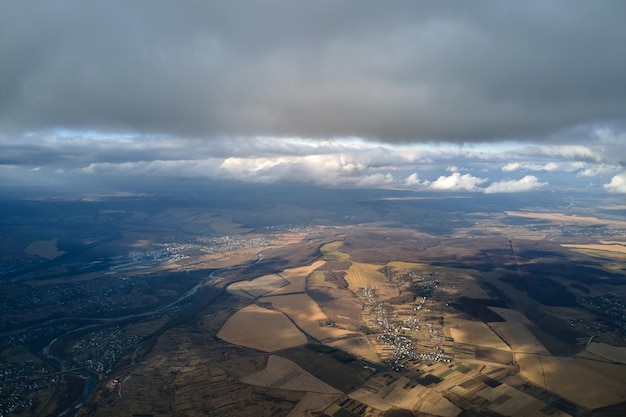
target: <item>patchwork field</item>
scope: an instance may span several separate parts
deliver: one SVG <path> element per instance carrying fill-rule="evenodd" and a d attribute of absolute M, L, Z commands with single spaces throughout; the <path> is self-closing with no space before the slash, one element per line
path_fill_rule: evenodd
<path fill-rule="evenodd" d="M 302 345 L 306 343 L 306 337 L 283 313 L 270 310 L 253 304 L 243 308 L 230 317 L 218 333 L 218 337 L 232 344 L 249 347 L 267 352 L 273 352 L 279 350 Z"/>
<path fill-rule="evenodd" d="M 430 389 L 422 398 L 422 401 L 417 408 L 419 412 L 442 417 L 457 417 L 462 411 L 441 394 Z"/>
<path fill-rule="evenodd" d="M 342 328 L 349 329 L 356 329 L 364 325 L 361 319 L 362 306 L 359 300 L 353 293 L 346 289 L 340 289 L 335 286 L 337 285 L 319 286 L 308 283 L 307 294 L 311 296 L 331 322 Z"/>
<path fill-rule="evenodd" d="M 462 411 L 438 392 L 422 385 L 413 383 L 406 377 L 393 376 L 387 373 L 379 373 L 369 378 L 362 388 L 350 393 L 350 397 L 379 410 L 388 411 L 394 408 L 400 408 L 416 411 L 430 415 L 446 417 L 456 417 Z"/>
<path fill-rule="evenodd" d="M 310 275 L 317 269 L 324 265 L 326 262 L 322 260 L 319 260 L 308 266 L 287 269 L 278 274 L 288 282 L 288 284 L 272 292 L 271 295 L 276 295 L 303 292 L 306 290 L 306 278 Z"/>
<path fill-rule="evenodd" d="M 488 407 L 490 410 L 506 416 L 516 416 L 525 417 L 533 415 L 541 416 L 540 409 L 545 407 L 545 404 L 541 403 L 531 396 L 521 392 L 505 384 L 494 387 L 486 386 L 476 393 L 477 397 L 483 398 L 489 401 Z"/>
<path fill-rule="evenodd" d="M 124 378 L 123 399 L 115 392 L 98 403 L 104 403 L 115 396 L 115 403 L 106 411 L 161 415 L 239 415 L 238 403 L 249 401 L 249 415 L 309 416 L 334 406 L 332 415 L 349 416 L 424 415 L 450 417 L 498 414 L 513 417 L 552 416 L 582 415 L 598 408 L 626 401 L 626 350 L 594 342 L 575 359 L 554 357 L 547 330 L 528 320 L 535 308 L 549 316 L 566 311 L 542 307 L 519 290 L 513 296 L 499 276 L 548 259 L 550 265 L 558 265 L 551 254 L 569 254 L 577 260 L 588 258 L 572 251 L 602 252 L 608 254 L 597 269 L 620 264 L 619 257 L 626 256 L 625 244 L 613 240 L 588 245 L 553 242 L 510 242 L 507 236 L 481 247 L 480 233 L 460 242 L 451 234 L 445 238 L 382 231 L 341 235 L 342 241 L 320 244 L 337 238 L 338 230 L 283 250 L 274 245 L 217 253 L 199 249 L 186 261 L 166 266 L 188 270 L 225 267 L 214 273 L 214 283 L 234 297 L 219 293 L 224 305 L 190 325 L 177 327 L 155 340 L 155 348 L 129 358 L 133 368 L 114 370 Z M 225 231 L 236 232 L 238 225 L 230 218 L 215 216 L 201 220 Z M 597 294 L 608 286 L 594 288 L 580 283 L 577 296 L 588 286 L 587 296 Z M 203 324 L 220 314 L 220 322 L 210 329 Z M 592 322 L 573 319 L 574 326 L 584 327 Z M 137 247 L 148 247 L 148 240 L 135 240 Z M 491 306 L 514 306 L 521 311 Z M 570 402 L 559 406 L 557 397 Z M 616 285 L 609 289 L 617 293 L 622 289 Z M 266 241 L 278 240 L 278 232 Z M 599 334 L 597 340 L 610 341 Z"/>
<path fill-rule="evenodd" d="M 371 288 L 375 290 L 380 300 L 386 300 L 399 295 L 399 291 L 396 285 L 388 283 L 384 274 L 379 270 L 384 267 L 381 265 L 371 264 L 351 261 L 352 262 L 345 276 L 348 287 L 352 292 L 359 295 L 362 288 Z"/>
<path fill-rule="evenodd" d="M 297 391 L 303 391 L 324 394 L 331 394 L 340 395 L 339 391 L 310 374 L 293 362 L 289 360 L 275 355 L 271 355 L 268 360 L 267 366 L 262 370 L 246 377 L 242 378 L 242 382 L 263 387 Z"/>
<path fill-rule="evenodd" d="M 298 327 L 311 336 L 321 341 L 329 339 L 339 338 L 352 333 L 342 329 L 327 326 L 328 318 L 313 299 L 309 295 L 302 293 L 285 295 L 267 296 L 259 299 L 259 303 L 269 303 L 274 308 L 286 314 L 292 320 L 296 323 Z"/>

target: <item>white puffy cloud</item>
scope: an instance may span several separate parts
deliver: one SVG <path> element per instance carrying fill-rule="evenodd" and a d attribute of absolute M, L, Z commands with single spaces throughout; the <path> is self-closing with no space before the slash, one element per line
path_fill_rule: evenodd
<path fill-rule="evenodd" d="M 615 175 L 608 184 L 605 184 L 604 187 L 608 192 L 615 193 L 626 193 L 626 172 L 622 172 L 622 173 Z"/>
<path fill-rule="evenodd" d="M 209 178 L 219 180 L 234 180 L 246 182 L 269 183 L 304 183 L 330 187 L 384 187 L 398 182 L 390 172 L 380 172 L 364 163 L 346 155 L 333 155 L 283 156 L 255 158 L 236 157 L 220 158 L 210 158 L 198 160 L 148 161 L 113 163 L 93 163 L 76 171 L 85 174 L 103 175 L 107 174 L 128 176 L 135 175 L 153 177 Z"/>
<path fill-rule="evenodd" d="M 488 180 L 486 179 L 477 177 L 467 174 L 462 175 L 458 172 L 454 172 L 449 176 L 440 176 L 437 180 L 427 184 L 429 189 L 433 190 L 458 191 L 480 191 L 479 185 Z"/>
<path fill-rule="evenodd" d="M 548 183 L 539 181 L 537 177 L 530 175 L 528 175 L 519 180 L 504 180 L 493 183 L 484 189 L 484 192 L 488 194 L 497 193 L 511 193 L 531 191 L 547 187 Z"/>
<path fill-rule="evenodd" d="M 421 185 L 422 183 L 419 179 L 418 175 L 417 173 L 413 173 L 406 178 L 405 177 L 404 183 L 405 185 L 410 187 L 417 186 Z"/>
<path fill-rule="evenodd" d="M 511 162 L 501 168 L 502 171 L 504 172 L 508 172 L 515 171 L 521 168 L 523 166 L 518 162 Z"/>

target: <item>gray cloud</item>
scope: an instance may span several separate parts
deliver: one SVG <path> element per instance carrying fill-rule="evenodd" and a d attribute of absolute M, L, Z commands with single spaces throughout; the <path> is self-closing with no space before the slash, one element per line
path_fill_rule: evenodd
<path fill-rule="evenodd" d="M 59 129 L 123 132 L 180 137 L 245 137 L 260 135 L 328 138 L 353 136 L 389 141 L 481 141 L 505 138 L 564 141 L 563 133 L 576 128 L 585 133 L 597 125 L 623 126 L 626 121 L 626 54 L 622 53 L 626 37 L 626 3 L 620 1 L 571 2 L 567 1 L 490 2 L 478 1 L 447 4 L 412 1 L 389 3 L 362 1 L 176 2 L 70 1 L 46 2 L 0 1 L 0 131 L 10 134 Z"/>

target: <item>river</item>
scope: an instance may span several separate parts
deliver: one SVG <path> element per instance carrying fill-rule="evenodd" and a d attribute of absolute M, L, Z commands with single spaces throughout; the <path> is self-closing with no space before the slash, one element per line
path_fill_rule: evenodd
<path fill-rule="evenodd" d="M 79 327 L 57 336 L 52 340 L 42 349 L 41 354 L 44 358 L 56 362 L 60 368 L 60 373 L 66 373 L 72 377 L 79 378 L 85 381 L 82 396 L 71 404 L 70 406 L 57 415 L 57 417 L 66 417 L 74 415 L 88 400 L 92 393 L 95 386 L 95 378 L 91 375 L 84 368 L 72 370 L 67 370 L 64 359 L 51 353 L 54 345 L 60 339 L 72 334 L 95 328 L 114 325 L 116 323 L 157 314 L 187 299 L 198 292 L 198 289 L 213 284 L 221 278 L 216 276 L 217 272 L 230 269 L 230 267 L 212 271 L 207 278 L 195 285 L 183 294 L 178 299 L 152 310 L 141 313 L 121 316 L 113 318 L 107 318 L 97 319 L 99 322 L 95 324 L 91 324 Z M 76 318 L 69 317 L 55 319 L 50 321 L 58 322 L 65 320 L 76 320 Z M 258 260 L 263 259 L 260 254 Z"/>

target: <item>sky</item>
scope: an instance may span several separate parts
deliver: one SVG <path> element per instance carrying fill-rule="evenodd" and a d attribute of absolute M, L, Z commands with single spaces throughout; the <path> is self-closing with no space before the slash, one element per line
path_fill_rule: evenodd
<path fill-rule="evenodd" d="M 147 182 L 171 177 L 260 183 L 295 183 L 337 188 L 379 188 L 490 193 L 517 193 L 542 190 L 585 190 L 626 195 L 626 24 L 626 2 L 621 0 L 573 1 L 366 1 L 132 1 L 110 0 L 105 2 L 0 0 L 0 187 L 37 186 L 70 187 L 73 183 L 104 184 L 128 177 Z"/>

